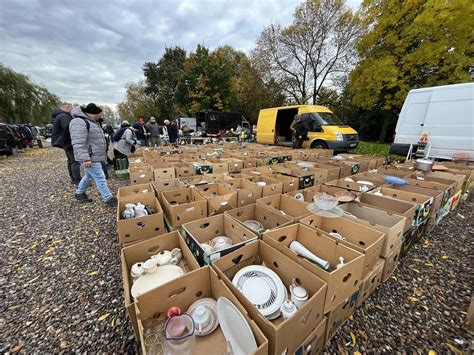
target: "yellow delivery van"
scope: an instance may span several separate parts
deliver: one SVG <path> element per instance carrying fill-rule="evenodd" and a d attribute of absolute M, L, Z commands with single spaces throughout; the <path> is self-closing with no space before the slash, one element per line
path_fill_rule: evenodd
<path fill-rule="evenodd" d="M 317 105 L 297 105 L 293 106 L 287 106 L 264 109 L 260 110 L 257 125 L 257 143 L 263 144 L 292 145 L 292 133 L 290 126 L 296 114 L 300 115 L 309 129 L 308 136 L 309 139 L 303 143 L 303 148 L 326 148 L 333 149 L 337 152 L 341 152 L 356 148 L 359 142 L 357 131 L 345 124 L 330 110 L 326 107 Z"/>

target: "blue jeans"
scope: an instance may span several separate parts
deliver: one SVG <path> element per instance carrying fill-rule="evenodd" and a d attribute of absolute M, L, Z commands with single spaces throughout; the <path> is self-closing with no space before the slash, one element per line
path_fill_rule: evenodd
<path fill-rule="evenodd" d="M 112 196 L 108 188 L 104 172 L 102 166 L 102 162 L 93 162 L 91 168 L 85 168 L 85 175 L 81 180 L 77 188 L 76 193 L 79 194 L 84 194 L 92 181 L 95 181 L 96 186 L 102 197 L 105 201 L 109 200 Z"/>

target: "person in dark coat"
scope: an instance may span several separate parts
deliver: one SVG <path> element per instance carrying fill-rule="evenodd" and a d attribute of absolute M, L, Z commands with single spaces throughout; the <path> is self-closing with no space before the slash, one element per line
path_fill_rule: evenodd
<path fill-rule="evenodd" d="M 69 125 L 72 119 L 72 117 L 70 113 L 73 108 L 72 104 L 68 103 L 63 103 L 58 110 L 53 111 L 52 116 L 54 120 L 52 131 L 51 142 L 52 146 L 55 147 L 62 148 L 65 152 L 67 159 L 67 165 L 71 182 L 77 186 L 81 180 L 81 164 L 75 160 L 73 148 L 69 129 Z"/>
<path fill-rule="evenodd" d="M 295 149 L 301 149 L 302 147 L 303 142 L 308 139 L 308 134 L 309 130 L 307 125 L 305 121 L 302 119 L 300 119 L 295 123 L 294 128 L 295 136 L 296 140 L 296 144 Z"/>
<path fill-rule="evenodd" d="M 168 119 L 164 120 L 164 124 L 166 125 L 169 138 L 169 142 L 172 144 L 176 144 L 176 143 L 178 136 L 178 129 L 177 125 L 173 122 L 169 122 L 171 121 L 167 120 Z"/>

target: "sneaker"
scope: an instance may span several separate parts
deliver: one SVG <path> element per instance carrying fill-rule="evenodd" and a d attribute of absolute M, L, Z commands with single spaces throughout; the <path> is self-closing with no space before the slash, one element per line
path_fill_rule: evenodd
<path fill-rule="evenodd" d="M 92 199 L 88 197 L 85 193 L 79 194 L 80 193 L 75 193 L 75 196 L 76 200 L 80 201 L 81 202 L 92 202 Z"/>
<path fill-rule="evenodd" d="M 116 207 L 118 203 L 116 198 L 114 197 L 112 197 L 106 201 L 105 202 L 106 205 L 112 207 Z"/>

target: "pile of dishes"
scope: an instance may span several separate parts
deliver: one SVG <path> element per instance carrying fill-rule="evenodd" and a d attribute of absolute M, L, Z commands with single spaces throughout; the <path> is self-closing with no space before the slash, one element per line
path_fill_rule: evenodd
<path fill-rule="evenodd" d="M 135 263 L 131 268 L 130 273 L 133 284 L 131 288 L 131 295 L 135 298 L 165 283 L 182 276 L 184 273 L 183 269 L 176 265 L 182 260 L 182 251 L 178 248 L 162 251 L 144 262 Z"/>
<path fill-rule="evenodd" d="M 129 203 L 125 204 L 125 208 L 123 212 L 122 211 L 122 216 L 124 219 L 128 219 L 141 217 L 153 214 L 157 213 L 156 212 L 154 208 L 148 205 L 145 205 L 139 202 L 135 204 L 133 203 Z"/>
<path fill-rule="evenodd" d="M 259 233 L 266 231 L 265 226 L 264 228 L 263 224 L 256 220 L 248 220 L 244 221 L 244 223 L 247 227 Z"/>
<path fill-rule="evenodd" d="M 209 254 L 220 251 L 224 249 L 228 248 L 233 245 L 233 242 L 231 238 L 230 238 L 226 236 L 222 235 L 213 238 L 207 243 L 200 243 L 200 245 L 204 250 L 205 252 Z"/>

